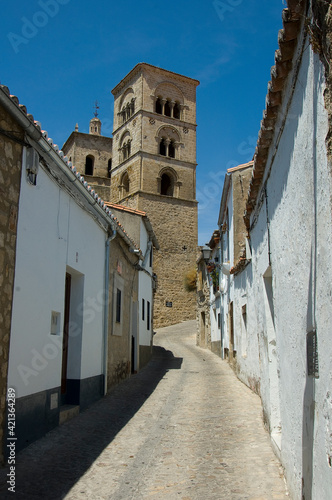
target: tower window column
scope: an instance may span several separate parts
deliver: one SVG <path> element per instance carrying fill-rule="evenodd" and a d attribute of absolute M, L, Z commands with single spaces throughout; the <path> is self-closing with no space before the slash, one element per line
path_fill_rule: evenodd
<path fill-rule="evenodd" d="M 165 115 L 165 107 L 167 100 L 168 99 L 163 98 L 161 100 L 160 98 L 161 106 L 161 114 L 164 115 Z"/>
<path fill-rule="evenodd" d="M 120 161 L 124 161 L 130 157 L 131 153 L 131 139 L 127 139 L 129 140 L 123 144 L 122 147 L 119 148 L 120 154 Z"/>
<path fill-rule="evenodd" d="M 165 156 L 169 156 L 169 150 L 171 142 L 171 140 L 167 138 L 168 139 L 164 139 L 165 147 Z"/>

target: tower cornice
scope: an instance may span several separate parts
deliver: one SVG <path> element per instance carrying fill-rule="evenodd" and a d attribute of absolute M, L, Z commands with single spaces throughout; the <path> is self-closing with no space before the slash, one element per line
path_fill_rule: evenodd
<path fill-rule="evenodd" d="M 138 63 L 119 83 L 111 92 L 115 96 L 121 91 L 136 74 L 141 72 L 142 70 L 152 68 L 153 70 L 165 75 L 166 76 L 170 74 L 175 78 L 179 80 L 187 83 L 191 83 L 197 87 L 200 83 L 198 80 L 170 71 L 152 65 L 148 63 Z"/>

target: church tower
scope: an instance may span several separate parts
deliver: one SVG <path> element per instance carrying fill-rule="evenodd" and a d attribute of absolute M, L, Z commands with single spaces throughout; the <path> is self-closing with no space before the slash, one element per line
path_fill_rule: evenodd
<path fill-rule="evenodd" d="M 85 178 L 91 187 L 106 201 L 110 201 L 110 175 L 112 163 L 112 137 L 101 136 L 101 123 L 96 110 L 93 117 L 90 121 L 89 128 L 89 133 L 82 133 L 78 131 L 78 123 L 62 148 L 64 153 Z M 96 109 L 98 107 L 96 102 Z"/>
<path fill-rule="evenodd" d="M 157 275 L 157 286 L 154 305 L 154 327 L 160 327 L 195 318 L 196 296 L 193 291 L 187 291 L 184 284 L 185 275 L 196 268 L 197 235 L 196 165 L 196 89 L 199 81 L 141 62 L 113 89 L 114 101 L 114 122 L 111 179 L 111 201 L 147 212 L 161 248 L 155 255 L 154 268 Z"/>

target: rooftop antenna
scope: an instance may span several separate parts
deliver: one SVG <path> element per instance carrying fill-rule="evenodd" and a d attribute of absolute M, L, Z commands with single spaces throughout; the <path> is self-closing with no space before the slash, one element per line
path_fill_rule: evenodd
<path fill-rule="evenodd" d="M 95 108 L 94 115 L 96 119 L 98 116 L 99 104 L 97 100 L 96 99 L 94 107 Z"/>

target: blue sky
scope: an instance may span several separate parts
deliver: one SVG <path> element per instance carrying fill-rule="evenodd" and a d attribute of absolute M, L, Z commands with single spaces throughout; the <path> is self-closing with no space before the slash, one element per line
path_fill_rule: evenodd
<path fill-rule="evenodd" d="M 200 80 L 201 84 L 197 90 L 197 198 L 199 202 L 199 245 L 209 241 L 217 222 L 224 175 L 226 169 L 252 159 L 263 111 L 271 67 L 274 63 L 274 52 L 277 48 L 278 30 L 282 28 L 281 14 L 286 0 L 220 0 L 170 0 L 166 2 L 128 0 L 123 2 L 112 1 L 62 0 L 18 0 L 3 3 L 0 24 L 0 81 L 9 87 L 34 116 L 61 147 L 78 122 L 80 132 L 87 132 L 95 100 L 99 101 L 103 135 L 111 135 L 113 119 L 113 97 L 110 90 L 139 62 L 146 62 Z"/>

